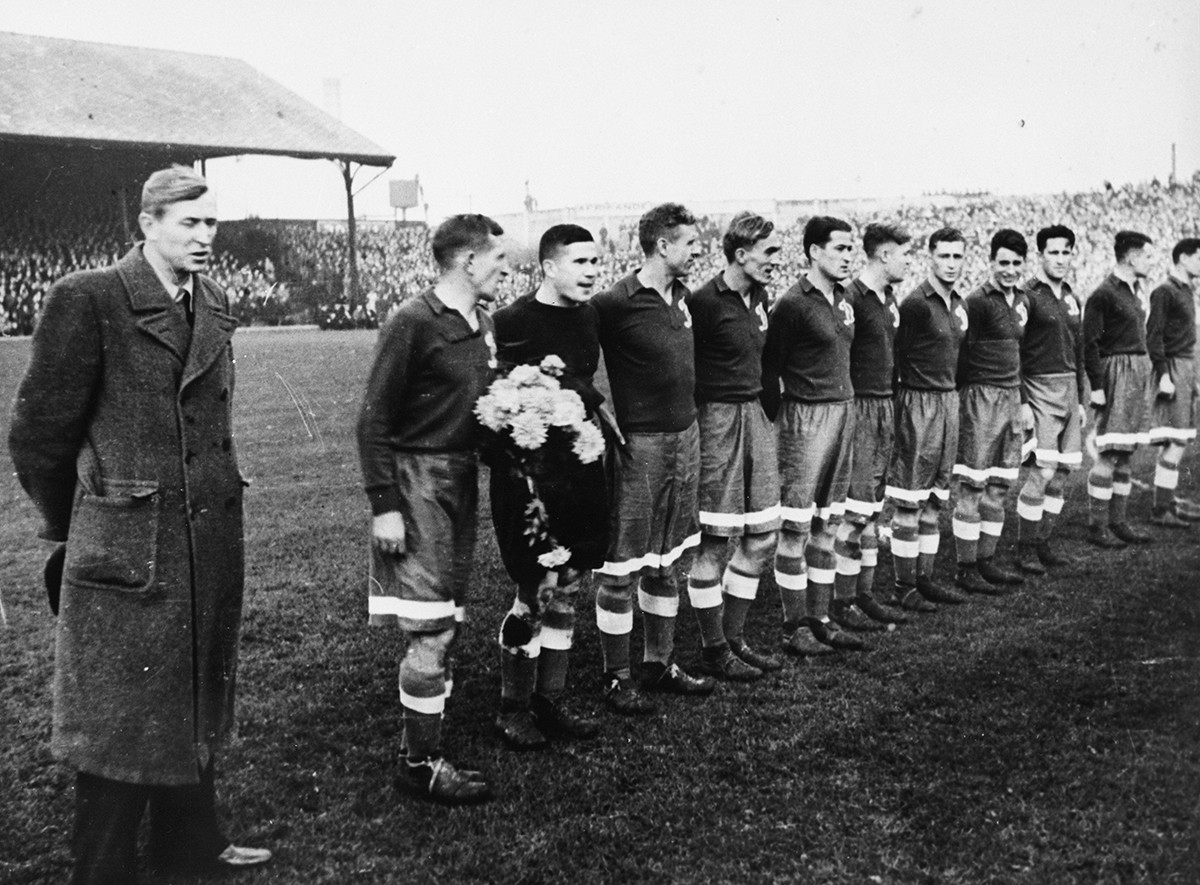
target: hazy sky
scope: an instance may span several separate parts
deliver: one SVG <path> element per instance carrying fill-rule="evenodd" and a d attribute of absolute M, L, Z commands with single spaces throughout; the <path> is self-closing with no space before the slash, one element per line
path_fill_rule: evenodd
<path fill-rule="evenodd" d="M 386 181 L 420 173 L 433 218 L 453 211 L 511 212 L 521 208 L 526 178 L 541 208 L 595 202 L 908 195 L 939 189 L 1047 192 L 1168 176 L 1172 141 L 1181 177 L 1200 168 L 1200 6 L 1196 0 L 1010 0 L 1004 3 L 928 0 L 922 2 L 643 0 L 543 0 L 408 2 L 401 0 L 265 0 L 179 4 L 114 0 L 5 0 L 0 6 L 0 30 L 239 57 L 316 104 L 325 106 L 325 80 L 338 79 L 343 121 L 397 156 L 396 165 L 359 196 L 359 211 L 388 215 Z M 344 216 L 340 177 L 327 161 L 247 160 L 210 163 L 224 216 Z M 357 180 L 364 185 L 378 170 L 364 169 Z"/>

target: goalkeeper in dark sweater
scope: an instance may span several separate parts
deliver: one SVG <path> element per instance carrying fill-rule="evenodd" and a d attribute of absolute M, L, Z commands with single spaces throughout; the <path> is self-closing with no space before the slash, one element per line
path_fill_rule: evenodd
<path fill-rule="evenodd" d="M 505 457 L 491 468 L 490 492 L 492 513 L 502 559 L 518 590 L 500 629 L 502 696 L 496 729 L 507 745 L 518 750 L 543 748 L 550 738 L 589 739 L 597 734 L 598 722 L 572 711 L 563 699 L 575 621 L 576 600 L 583 573 L 602 564 L 608 541 L 608 510 L 603 462 L 559 464 L 532 477 L 537 493 L 546 508 L 550 532 L 557 543 L 570 551 L 570 560 L 552 567 L 539 563 L 538 551 L 527 534 L 526 510 L 533 497 L 525 473 Z M 550 354 L 560 358 L 565 367 L 558 379 L 562 387 L 578 393 L 590 420 L 608 414 L 592 381 L 599 359 L 597 316 L 589 302 L 598 273 L 598 252 L 591 233 L 578 225 L 562 224 L 549 228 L 540 240 L 539 259 L 544 277 L 539 287 L 494 314 L 499 360 L 503 370 L 519 364 L 539 365 Z"/>

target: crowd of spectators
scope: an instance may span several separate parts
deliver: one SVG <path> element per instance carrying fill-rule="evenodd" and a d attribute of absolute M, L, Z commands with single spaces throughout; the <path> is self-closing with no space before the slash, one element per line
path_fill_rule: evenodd
<path fill-rule="evenodd" d="M 428 287 L 436 276 L 426 226 L 364 225 L 357 230 L 360 301 L 347 298 L 346 228 L 297 222 L 237 222 L 252 227 L 273 254 L 249 254 L 245 248 L 218 249 L 211 273 L 228 290 L 235 313 L 243 323 L 317 322 L 324 328 L 372 327 L 383 321 L 397 305 Z M 1154 182 L 1073 194 L 1015 197 L 982 194 L 961 197 L 947 205 L 916 201 L 882 214 L 906 226 L 919 247 L 934 229 L 948 225 L 964 230 L 969 246 L 963 286 L 965 292 L 984 281 L 988 273 L 987 243 L 996 229 L 1009 226 L 1025 233 L 1032 247 L 1035 230 L 1052 223 L 1065 223 L 1077 232 L 1074 287 L 1083 294 L 1091 292 L 1111 269 L 1113 233 L 1121 229 L 1136 229 L 1151 236 L 1159 248 L 1159 277 L 1166 273 L 1170 247 L 1181 237 L 1200 235 L 1200 181 L 1165 186 Z M 12 217 L 0 220 L 0 335 L 29 334 L 48 285 L 70 271 L 112 263 L 126 248 L 126 234 L 100 219 L 71 220 Z M 601 233 L 601 288 L 641 265 L 635 221 Z M 703 217 L 699 224 L 702 255 L 690 281 L 699 285 L 724 267 L 718 221 Z M 779 294 L 797 278 L 803 267 L 802 218 L 782 229 L 784 270 L 773 294 Z M 517 263 L 500 296 L 501 303 L 535 288 L 539 277 L 534 260 Z M 917 248 L 908 287 L 923 279 L 927 269 L 925 249 Z M 849 213 L 847 219 L 860 228 L 881 215 Z"/>
<path fill-rule="evenodd" d="M 121 236 L 110 224 L 95 218 L 80 217 L 75 214 L 70 223 L 51 217 L 0 217 L 0 335 L 30 334 L 43 296 L 52 283 L 69 272 L 86 267 L 96 267 L 112 263 L 121 251 Z"/>

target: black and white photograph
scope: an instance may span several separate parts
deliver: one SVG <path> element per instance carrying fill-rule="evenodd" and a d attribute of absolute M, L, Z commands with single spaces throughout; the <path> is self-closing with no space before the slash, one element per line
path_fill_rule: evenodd
<path fill-rule="evenodd" d="M 1200 881 L 1200 53 L 1200 5 L 1184 0 L 953 2 L 949 0 L 614 0 L 610 1 L 220 0 L 185 6 L 114 0 L 15 0 L 0 7 L 0 875 L 2 885 L 343 885 L 778 885 L 1186 885 Z"/>

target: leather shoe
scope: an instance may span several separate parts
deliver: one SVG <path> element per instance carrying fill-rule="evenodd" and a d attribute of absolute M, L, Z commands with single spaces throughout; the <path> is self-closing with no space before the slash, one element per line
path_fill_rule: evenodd
<path fill-rule="evenodd" d="M 862 639 L 840 629 L 836 622 L 831 620 L 825 621 L 815 618 L 809 618 L 808 625 L 811 633 L 820 642 L 838 651 L 866 651 L 869 647 Z"/>
<path fill-rule="evenodd" d="M 1176 515 L 1172 509 L 1156 510 L 1152 515 L 1150 521 L 1154 526 L 1186 530 L 1190 528 L 1190 523 Z"/>
<path fill-rule="evenodd" d="M 952 604 L 961 604 L 967 601 L 968 597 L 964 594 L 950 588 L 941 586 L 928 577 L 918 577 L 916 587 L 920 594 L 928 600 L 935 603 Z"/>
<path fill-rule="evenodd" d="M 1038 546 L 1034 544 L 1022 543 L 1019 549 L 1019 568 L 1026 573 L 1039 576 L 1046 574 L 1047 570 L 1038 553 Z"/>
<path fill-rule="evenodd" d="M 579 740 L 593 739 L 599 734 L 600 724 L 597 719 L 574 710 L 563 696 L 552 697 L 535 693 L 531 700 L 531 708 L 535 722 L 542 733 L 550 737 Z"/>
<path fill-rule="evenodd" d="M 938 607 L 926 599 L 915 586 L 897 585 L 894 592 L 899 605 L 903 610 L 927 614 L 938 612 Z"/>
<path fill-rule="evenodd" d="M 152 855 L 150 865 L 156 873 L 167 875 L 211 876 L 268 863 L 272 856 L 271 850 L 251 848 L 228 844 L 218 855 L 203 859 L 188 855 L 164 857 Z"/>
<path fill-rule="evenodd" d="M 1068 566 L 1072 564 L 1073 560 L 1069 557 L 1063 554 L 1054 548 L 1048 539 L 1037 542 L 1037 555 L 1042 564 L 1051 568 L 1061 566 Z"/>
<path fill-rule="evenodd" d="M 882 623 L 892 625 L 906 623 L 909 619 L 902 611 L 875 598 L 873 594 L 860 593 L 856 599 L 857 606 L 869 617 Z"/>
<path fill-rule="evenodd" d="M 856 604 L 843 601 L 835 601 L 833 605 L 832 618 L 838 625 L 848 630 L 856 632 L 883 632 L 889 629 L 888 625 L 872 619 L 865 614 Z"/>
<path fill-rule="evenodd" d="M 1200 521 L 1200 506 L 1194 502 L 1187 499 L 1177 498 L 1174 502 L 1173 507 L 1173 511 L 1176 516 L 1184 520 L 1191 522 Z"/>
<path fill-rule="evenodd" d="M 230 844 L 218 855 L 217 863 L 222 866 L 233 868 L 240 868 L 256 866 L 266 863 L 271 859 L 272 855 L 271 851 L 266 849 L 244 847 Z"/>
<path fill-rule="evenodd" d="M 712 694 L 716 686 L 716 681 L 710 677 L 693 677 L 687 673 L 674 662 L 664 664 L 657 662 L 648 662 L 642 665 L 643 687 L 647 690 L 656 692 L 692 696 L 706 696 Z"/>
<path fill-rule="evenodd" d="M 799 657 L 815 657 L 832 654 L 835 650 L 831 646 L 818 641 L 807 625 L 799 625 L 784 639 L 783 649 L 787 654 Z"/>
<path fill-rule="evenodd" d="M 420 798 L 451 806 L 481 803 L 492 798 L 491 787 L 480 777 L 476 778 L 458 770 L 444 758 L 426 760 L 420 763 L 404 762 L 394 784 L 398 791 Z"/>
<path fill-rule="evenodd" d="M 1147 533 L 1140 531 L 1136 529 L 1128 523 L 1114 523 L 1109 526 L 1110 531 L 1114 536 L 1128 544 L 1149 544 L 1153 542 L 1153 537 Z"/>
<path fill-rule="evenodd" d="M 481 782 L 487 782 L 481 770 L 456 766 L 456 770 L 461 774 L 469 779 Z M 406 746 L 401 746 L 399 754 L 399 764 L 403 766 L 408 761 L 408 752 Z"/>
<path fill-rule="evenodd" d="M 1024 580 L 1021 575 L 1005 568 L 995 561 L 995 557 L 979 558 L 977 565 L 979 573 L 986 580 L 993 584 L 1006 585 L 1017 585 L 1022 584 Z"/>
<path fill-rule="evenodd" d="M 549 745 L 549 740 L 539 728 L 531 709 L 518 709 L 507 711 L 501 711 L 495 722 L 495 730 L 511 750 L 526 751 L 543 749 Z"/>
<path fill-rule="evenodd" d="M 1123 549 L 1127 546 L 1126 542 L 1117 537 L 1107 526 L 1099 525 L 1089 525 L 1087 537 L 1088 542 L 1094 546 L 1104 549 L 1115 550 Z"/>
<path fill-rule="evenodd" d="M 656 712 L 657 708 L 653 701 L 643 695 L 630 678 L 611 675 L 608 678 L 608 684 L 604 692 L 604 699 L 607 706 L 616 713 L 623 715 L 648 715 Z"/>
<path fill-rule="evenodd" d="M 984 595 L 1003 595 L 1008 591 L 1000 585 L 990 583 L 980 573 L 977 563 L 962 564 L 956 572 L 955 584 L 960 588 L 968 593 Z"/>
<path fill-rule="evenodd" d="M 763 671 L 745 662 L 727 646 L 720 649 L 719 655 L 714 659 L 703 657 L 696 667 L 696 671 L 719 680 L 735 682 L 751 682 L 762 678 Z M 705 655 L 710 652 L 706 648 Z"/>
<path fill-rule="evenodd" d="M 771 655 L 757 650 L 751 647 L 745 642 L 741 640 L 730 640 L 730 650 L 746 663 L 766 673 L 782 670 L 783 660 L 777 655 Z"/>

